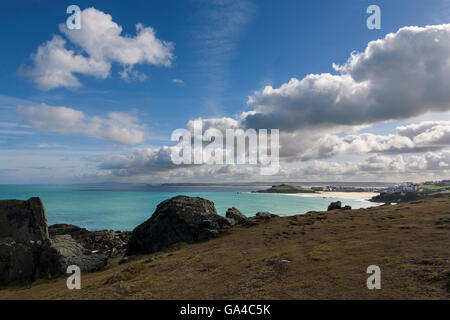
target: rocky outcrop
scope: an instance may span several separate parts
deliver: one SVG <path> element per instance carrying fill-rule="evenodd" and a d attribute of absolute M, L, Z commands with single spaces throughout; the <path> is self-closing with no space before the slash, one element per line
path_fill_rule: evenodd
<path fill-rule="evenodd" d="M 342 205 L 341 201 L 337 201 L 335 202 L 331 202 L 329 206 L 328 207 L 327 211 L 335 210 L 339 209 L 346 210 L 350 210 L 352 209 L 351 206 L 345 205 L 347 206 L 342 207 Z"/>
<path fill-rule="evenodd" d="M 83 247 L 74 239 L 69 235 L 57 235 L 44 244 L 40 257 L 37 277 L 45 277 L 52 278 L 66 273 L 67 267 L 71 265 L 76 265 L 80 268 L 81 272 L 91 272 L 99 270 L 107 264 L 107 255 L 100 253 L 92 253 L 92 251 Z"/>
<path fill-rule="evenodd" d="M 228 220 L 217 213 L 213 202 L 199 197 L 176 196 L 160 203 L 151 217 L 146 221 L 134 229 L 127 247 L 126 255 L 149 253 L 156 252 L 173 244 L 179 242 L 192 242 L 216 237 L 221 229 L 227 228 L 231 225 Z"/>
<path fill-rule="evenodd" d="M 28 200 L 4 200 L 0 201 L 0 237 L 3 241 L 12 240 L 17 242 L 44 241 L 49 238 L 47 223 L 44 206 L 39 198 L 31 198 Z"/>
<path fill-rule="evenodd" d="M 7 284 L 13 282 L 27 282 L 35 279 L 41 251 L 43 244 L 48 241 L 49 237 L 44 206 L 39 198 L 31 198 L 27 201 L 17 200 L 4 200 L 0 201 L 0 284 Z"/>
<path fill-rule="evenodd" d="M 256 212 L 255 219 L 261 219 L 268 220 L 279 216 L 274 214 L 273 214 L 269 212 L 258 212 L 257 214 Z"/>
<path fill-rule="evenodd" d="M 14 282 L 30 282 L 42 277 L 53 277 L 65 272 L 68 265 L 75 264 L 79 266 L 82 271 L 86 272 L 98 270 L 106 264 L 106 256 L 102 254 L 92 254 L 92 250 L 86 249 L 69 235 L 59 235 L 49 236 L 45 208 L 39 198 L 31 198 L 27 200 L 0 200 L 0 286 Z"/>
<path fill-rule="evenodd" d="M 48 227 L 50 238 L 59 235 L 69 235 L 85 248 L 94 251 L 98 251 L 112 256 L 121 250 L 124 250 L 131 236 L 131 231 L 122 231 L 105 230 L 91 231 L 74 225 L 66 224 L 55 224 Z"/>
<path fill-rule="evenodd" d="M 247 218 L 245 215 L 240 212 L 237 208 L 233 207 L 231 208 L 229 208 L 226 213 L 226 217 L 234 222 L 234 224 L 245 225 L 249 225 L 253 223 L 252 219 Z"/>
<path fill-rule="evenodd" d="M 425 196 L 417 192 L 397 192 L 391 193 L 383 192 L 378 195 L 371 198 L 370 201 L 375 202 L 380 202 L 389 203 L 393 202 L 396 203 L 412 201 L 420 199 L 424 197 Z"/>
<path fill-rule="evenodd" d="M 342 204 L 341 201 L 337 201 L 335 202 L 331 202 L 327 209 L 327 211 L 336 210 L 336 209 L 340 209 L 342 208 Z"/>
<path fill-rule="evenodd" d="M 0 239 L 0 285 L 5 285 L 10 283 L 23 282 L 30 282 L 36 279 L 35 278 L 36 268 L 38 264 L 40 255 L 41 245 L 28 243 L 5 242 Z"/>

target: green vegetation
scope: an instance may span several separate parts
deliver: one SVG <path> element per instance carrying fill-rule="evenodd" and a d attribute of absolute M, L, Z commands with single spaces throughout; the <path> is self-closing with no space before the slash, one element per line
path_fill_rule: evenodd
<path fill-rule="evenodd" d="M 441 190 L 449 188 L 450 190 L 450 185 L 441 186 L 435 185 L 422 185 L 418 188 L 421 188 L 425 190 Z"/>
<path fill-rule="evenodd" d="M 256 192 L 260 193 L 314 193 L 316 192 L 309 188 L 303 188 L 305 187 L 294 185 L 282 184 L 280 185 L 272 186 L 271 188 L 264 190 L 260 190 Z"/>

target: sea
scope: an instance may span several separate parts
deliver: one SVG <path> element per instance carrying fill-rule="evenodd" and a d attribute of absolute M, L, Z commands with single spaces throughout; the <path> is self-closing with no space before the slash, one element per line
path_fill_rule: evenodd
<path fill-rule="evenodd" d="M 92 230 L 110 229 L 115 230 L 131 230 L 151 216 L 159 203 L 177 195 L 182 195 L 200 197 L 213 201 L 219 214 L 224 215 L 227 209 L 234 206 L 247 216 L 251 216 L 260 211 L 267 211 L 282 216 L 286 216 L 305 213 L 312 210 L 319 211 L 326 210 L 331 201 L 340 200 L 343 205 L 349 205 L 356 209 L 378 205 L 363 199 L 348 199 L 318 196 L 316 197 L 279 194 L 252 193 L 252 191 L 268 188 L 270 186 L 179 186 L 124 184 L 48 185 L 12 185 L 0 184 L 0 200 L 9 199 L 18 199 L 25 200 L 31 197 L 40 197 L 44 204 L 49 225 L 59 223 L 72 224 Z"/>

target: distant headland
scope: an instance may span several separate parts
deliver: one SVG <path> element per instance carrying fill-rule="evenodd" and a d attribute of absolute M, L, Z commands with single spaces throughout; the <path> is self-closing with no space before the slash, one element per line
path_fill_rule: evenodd
<path fill-rule="evenodd" d="M 280 184 L 282 185 L 275 185 L 268 189 L 264 190 L 259 190 L 253 192 L 255 193 L 316 193 L 316 191 L 310 188 L 306 188 L 301 186 L 285 184 Z"/>

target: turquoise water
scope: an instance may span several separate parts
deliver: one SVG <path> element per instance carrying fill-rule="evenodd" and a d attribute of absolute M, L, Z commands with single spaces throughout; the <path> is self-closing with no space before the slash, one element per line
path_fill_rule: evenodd
<path fill-rule="evenodd" d="M 92 230 L 106 229 L 123 230 L 130 230 L 150 217 L 159 202 L 180 194 L 205 198 L 214 202 L 218 213 L 224 215 L 228 207 L 234 206 L 247 215 L 253 215 L 259 211 L 268 211 L 280 215 L 300 214 L 312 210 L 326 210 L 331 201 L 341 200 L 343 204 L 358 208 L 369 207 L 376 204 L 363 200 L 314 197 L 302 197 L 289 195 L 248 193 L 256 189 L 263 189 L 267 187 L 176 187 L 132 185 L 0 185 L 0 199 L 26 199 L 37 196 L 41 198 L 45 206 L 49 225 L 57 223 L 74 224 Z"/>

